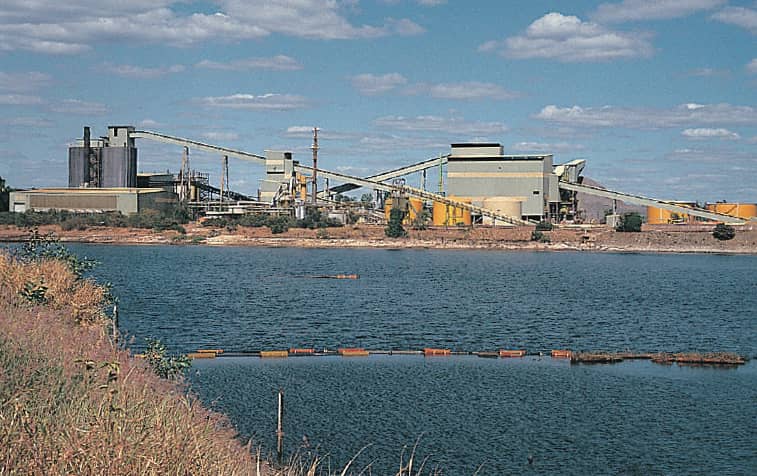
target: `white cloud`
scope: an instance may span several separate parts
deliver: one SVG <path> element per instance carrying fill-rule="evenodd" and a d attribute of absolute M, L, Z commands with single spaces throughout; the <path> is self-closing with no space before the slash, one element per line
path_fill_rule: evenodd
<path fill-rule="evenodd" d="M 120 1 L 70 0 L 66 2 L 47 0 L 6 0 L 0 12 L 0 51 L 22 50 L 50 54 L 77 54 L 91 49 L 94 43 L 106 41 L 134 41 L 144 43 L 158 43 L 173 46 L 187 46 L 210 40 L 233 41 L 259 38 L 275 33 L 305 38 L 334 39 L 369 38 L 393 35 L 414 35 L 424 32 L 423 28 L 410 20 L 387 18 L 381 26 L 353 25 L 342 12 L 347 3 L 331 0 L 301 0 L 282 2 L 271 2 L 267 0 L 216 0 L 219 11 L 208 13 L 197 11 L 193 3 L 180 0 L 140 0 Z M 174 10 L 174 5 L 182 5 Z"/>
<path fill-rule="evenodd" d="M 736 140 L 740 139 L 740 135 L 724 128 L 688 128 L 681 132 L 682 136 L 692 139 L 715 139 Z"/>
<path fill-rule="evenodd" d="M 411 84 L 406 87 L 400 87 L 407 84 L 407 79 L 399 73 L 390 73 L 382 75 L 366 74 L 357 75 L 350 78 L 353 87 L 365 95 L 375 95 L 395 91 L 409 95 L 426 95 L 439 99 L 464 100 L 479 100 L 483 99 L 500 100 L 512 99 L 519 96 L 519 94 L 508 90 L 496 84 L 474 81 L 455 83 L 427 83 L 423 82 Z"/>
<path fill-rule="evenodd" d="M 358 146 L 361 150 L 365 151 L 384 152 L 388 150 L 429 149 L 445 150 L 450 146 L 447 142 L 424 137 L 411 137 L 388 134 L 386 135 L 368 135 L 363 137 L 358 140 Z"/>
<path fill-rule="evenodd" d="M 13 127 L 30 128 L 42 128 L 53 127 L 54 123 L 50 120 L 38 117 L 16 117 L 14 118 L 8 118 L 0 120 L 0 124 Z"/>
<path fill-rule="evenodd" d="M 353 76 L 350 79 L 353 87 L 358 90 L 361 94 L 370 95 L 374 95 L 384 93 L 394 89 L 399 86 L 404 85 L 407 81 L 405 77 L 398 73 L 390 73 L 382 75 L 377 75 L 366 73 Z"/>
<path fill-rule="evenodd" d="M 446 4 L 448 0 L 413 0 L 418 4 L 424 6 L 436 6 Z M 382 3 L 393 5 L 400 3 L 401 0 L 381 0 Z"/>
<path fill-rule="evenodd" d="M 525 34 L 508 38 L 502 41 L 489 41 L 478 47 L 481 52 L 495 52 L 507 58 L 520 59 L 542 58 L 553 59 L 563 62 L 590 62 L 607 61 L 626 58 L 647 57 L 653 55 L 653 48 L 646 33 L 612 31 L 596 23 L 583 21 L 576 16 L 566 16 L 553 11 L 536 20 L 526 29 Z"/>
<path fill-rule="evenodd" d="M 552 143 L 530 142 L 518 142 L 512 146 L 513 150 L 520 152 L 545 152 L 549 153 L 554 152 L 571 152 L 585 150 L 585 146 L 581 144 L 573 144 L 564 142 Z"/>
<path fill-rule="evenodd" d="M 27 92 L 37 90 L 43 87 L 49 86 L 52 82 L 52 78 L 48 74 L 37 72 L 30 72 L 12 73 L 0 72 L 0 90 L 14 92 Z"/>
<path fill-rule="evenodd" d="M 234 141 L 239 139 L 239 134 L 232 132 L 223 132 L 216 131 L 212 132 L 205 132 L 200 135 L 205 139 L 213 141 Z"/>
<path fill-rule="evenodd" d="M 50 110 L 54 112 L 78 115 L 102 115 L 108 112 L 107 108 L 103 103 L 90 102 L 74 99 L 65 99 L 59 103 L 51 106 Z"/>
<path fill-rule="evenodd" d="M 684 148 L 677 149 L 665 155 L 666 158 L 672 160 L 682 160 L 692 162 L 719 164 L 719 171 L 723 171 L 723 164 L 754 163 L 756 159 L 754 155 L 744 152 L 730 149 L 726 150 L 722 149 L 695 149 Z M 741 179 L 745 178 L 743 173 L 738 175 Z M 755 182 L 751 181 L 753 187 Z"/>
<path fill-rule="evenodd" d="M 730 73 L 730 71 L 726 69 L 721 70 L 710 68 L 698 68 L 685 73 L 689 76 L 696 77 L 705 77 L 728 76 Z"/>
<path fill-rule="evenodd" d="M 626 108 L 607 106 L 597 108 L 576 106 L 561 108 L 554 105 L 549 105 L 543 108 L 535 117 L 549 122 L 572 126 L 593 127 L 622 127 L 636 129 L 653 129 L 697 125 L 729 124 L 750 125 L 757 125 L 757 109 L 749 106 L 736 106 L 724 103 L 707 105 L 690 103 L 680 105 L 671 109 L 633 108 Z"/>
<path fill-rule="evenodd" d="M 753 58 L 746 66 L 747 71 L 751 74 L 757 74 L 757 58 Z"/>
<path fill-rule="evenodd" d="M 101 70 L 107 73 L 125 77 L 144 79 L 156 78 L 170 74 L 180 73 L 185 71 L 185 67 L 179 64 L 168 66 L 154 67 L 154 68 L 131 65 L 117 65 L 109 63 L 105 63 L 101 66 Z"/>
<path fill-rule="evenodd" d="M 419 83 L 410 87 L 407 92 L 411 94 L 427 94 L 434 98 L 442 99 L 465 100 L 479 100 L 483 99 L 500 100 L 512 99 L 518 97 L 518 93 L 507 90 L 497 84 L 474 81 L 469 82 L 451 83 Z"/>
<path fill-rule="evenodd" d="M 682 17 L 704 10 L 709 10 L 723 5 L 727 1 L 723 0 L 624 0 L 619 3 L 608 3 L 600 4 L 597 9 L 591 16 L 595 20 L 606 23 L 613 22 L 637 21 L 667 19 Z"/>
<path fill-rule="evenodd" d="M 373 38 L 395 34 L 402 35 L 414 35 L 424 31 L 422 27 L 407 19 L 387 19 L 383 26 L 361 25 L 353 25 L 340 10 L 341 4 L 335 0 L 302 0 L 282 2 L 272 2 L 268 0 L 218 0 L 225 12 L 235 18 L 248 23 L 258 25 L 267 31 L 298 37 L 321 39 Z"/>
<path fill-rule="evenodd" d="M 727 7 L 712 16 L 713 19 L 729 24 L 735 25 L 748 30 L 753 34 L 757 34 L 757 10 L 744 7 Z"/>
<path fill-rule="evenodd" d="M 509 129 L 504 123 L 496 122 L 467 121 L 461 118 L 452 117 L 448 118 L 438 116 L 426 115 L 412 117 L 396 116 L 389 115 L 377 118 L 373 122 L 375 126 L 386 129 L 406 131 L 423 132 L 438 132 L 448 134 L 460 134 L 468 136 L 475 135 L 485 136 L 495 134 L 500 134 L 505 132 Z"/>
<path fill-rule="evenodd" d="M 208 107 L 217 108 L 248 110 L 282 111 L 305 108 L 309 106 L 309 101 L 304 97 L 298 95 L 269 93 L 263 95 L 241 94 L 235 94 L 227 96 L 206 97 L 199 100 L 202 104 Z"/>
<path fill-rule="evenodd" d="M 408 19 L 400 19 L 388 18 L 384 27 L 383 28 L 384 33 L 380 36 L 384 36 L 394 34 L 401 36 L 414 36 L 422 34 L 426 31 L 423 27 Z"/>
<path fill-rule="evenodd" d="M 37 96 L 18 94 L 0 94 L 0 104 L 7 105 L 35 105 L 42 104 L 43 100 Z"/>
<path fill-rule="evenodd" d="M 161 126 L 162 126 L 162 124 L 152 119 L 147 118 L 142 120 L 137 125 L 141 128 L 157 128 Z"/>
<path fill-rule="evenodd" d="M 215 69 L 219 70 L 232 71 L 266 70 L 277 71 L 293 71 L 302 69 L 302 65 L 298 63 L 295 59 L 285 55 L 279 55 L 271 57 L 260 57 L 236 60 L 228 62 L 218 62 L 206 59 L 199 62 L 194 66 L 200 68 Z"/>
<path fill-rule="evenodd" d="M 246 23 L 220 12 L 212 14 L 195 13 L 187 16 L 180 16 L 167 8 L 146 9 L 135 14 L 121 15 L 116 8 L 107 16 L 95 17 L 89 14 L 68 19 L 60 19 L 51 14 L 35 23 L 25 19 L 16 23 L 0 23 L 0 51 L 27 50 L 39 53 L 58 54 L 71 54 L 80 53 L 91 48 L 91 44 L 100 41 L 123 41 L 127 40 L 148 43 L 162 43 L 174 46 L 188 46 L 199 42 L 213 39 L 234 40 L 258 38 L 270 33 L 257 26 Z"/>

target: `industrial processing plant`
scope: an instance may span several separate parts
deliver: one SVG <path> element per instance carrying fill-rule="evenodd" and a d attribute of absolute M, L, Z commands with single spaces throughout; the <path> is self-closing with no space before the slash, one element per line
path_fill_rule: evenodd
<path fill-rule="evenodd" d="M 68 152 L 68 188 L 50 188 L 11 192 L 9 207 L 13 212 L 60 210 L 85 213 L 118 212 L 127 215 L 182 202 L 198 215 L 217 216 L 263 213 L 303 217 L 310 206 L 330 211 L 331 216 L 346 220 L 338 211 L 346 205 L 334 198 L 360 188 L 374 192 L 376 207 L 380 211 L 364 217 L 367 221 L 387 219 L 392 209 L 399 209 L 410 221 L 428 212 L 433 226 L 530 226 L 543 221 L 554 223 L 581 223 L 583 216 L 578 194 L 594 195 L 605 199 L 613 211 L 617 201 L 647 207 L 647 221 L 652 224 L 689 223 L 696 221 L 710 221 L 739 224 L 757 216 L 757 204 L 714 203 L 701 207 L 695 203 L 648 198 L 585 184 L 583 174 L 587 160 L 581 159 L 555 165 L 553 154 L 507 155 L 498 143 L 456 143 L 451 145 L 450 153 L 367 177 L 358 177 L 329 170 L 318 165 L 318 128 L 313 128 L 312 163 L 308 166 L 295 159 L 291 151 L 266 150 L 262 155 L 127 126 L 109 126 L 105 136 L 92 138 L 89 126 L 84 128 L 83 137 L 70 146 Z M 138 173 L 138 140 L 152 140 L 177 146 L 177 158 L 182 155 L 178 173 Z M 255 162 L 263 167 L 264 175 L 257 192 L 253 196 L 229 190 L 228 162 L 230 158 Z M 223 165 L 219 187 L 211 185 L 207 171 L 196 171 L 190 167 L 190 154 L 193 149 L 216 154 Z M 421 173 L 421 187 L 407 186 L 405 177 Z M 428 187 L 427 175 L 439 176 L 438 187 Z M 618 214 L 610 213 L 606 223 L 613 224 Z"/>

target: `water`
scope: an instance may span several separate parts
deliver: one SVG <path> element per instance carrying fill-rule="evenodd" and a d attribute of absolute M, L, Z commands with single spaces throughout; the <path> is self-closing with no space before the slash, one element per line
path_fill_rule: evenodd
<path fill-rule="evenodd" d="M 121 326 L 141 344 L 145 337 L 158 337 L 175 350 L 186 352 L 205 347 L 241 350 L 357 346 L 375 349 L 402 349 L 435 346 L 471 351 L 522 348 L 535 352 L 557 348 L 656 351 L 731 351 L 757 357 L 757 256 L 605 254 L 411 250 L 331 250 L 186 247 L 79 246 L 71 248 L 103 262 L 94 274 L 113 284 L 121 302 Z M 472 357 L 438 358 L 383 356 L 366 358 L 221 359 L 195 362 L 190 378 L 194 389 L 204 401 L 229 415 L 243 438 L 253 437 L 268 452 L 274 445 L 275 392 L 281 387 L 286 392 L 286 450 L 329 452 L 336 467 L 370 444 L 355 463 L 361 468 L 373 461 L 373 475 L 396 471 L 402 447 L 420 439 L 419 454 L 452 474 L 490 474 L 757 474 L 757 364 L 729 370 L 656 365 L 648 362 L 629 362 L 608 366 L 574 366 L 547 358 L 489 360 Z M 359 281 L 312 279 L 310 275 L 359 273 Z"/>

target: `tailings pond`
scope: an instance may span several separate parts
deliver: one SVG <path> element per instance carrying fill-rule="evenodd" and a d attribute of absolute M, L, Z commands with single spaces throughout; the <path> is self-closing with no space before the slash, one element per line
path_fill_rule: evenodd
<path fill-rule="evenodd" d="M 362 358 L 312 357 L 281 359 L 235 358 L 195 361 L 188 377 L 192 388 L 206 404 L 229 415 L 243 439 L 252 438 L 267 453 L 275 449 L 276 392 L 285 390 L 285 452 L 328 455 L 334 470 L 365 448 L 353 464 L 357 471 L 371 464 L 372 474 L 395 474 L 404 448 L 418 443 L 417 455 L 446 474 L 543 474 L 757 474 L 757 365 L 752 362 L 737 368 L 664 366 L 642 361 L 605 365 L 576 365 L 546 357 L 550 349 L 660 351 L 729 351 L 755 358 L 757 351 L 757 256 L 608 254 L 480 251 L 172 247 L 71 245 L 72 250 L 102 262 L 93 275 L 112 284 L 120 302 L 120 324 L 138 351 L 148 337 L 160 339 L 176 352 L 190 352 L 200 348 L 221 348 L 230 351 L 354 347 L 382 350 L 438 347 L 471 352 L 523 347 L 536 355 L 521 359 L 485 359 L 474 357 L 371 356 Z M 360 274 L 357 280 L 314 279 L 315 275 Z"/>

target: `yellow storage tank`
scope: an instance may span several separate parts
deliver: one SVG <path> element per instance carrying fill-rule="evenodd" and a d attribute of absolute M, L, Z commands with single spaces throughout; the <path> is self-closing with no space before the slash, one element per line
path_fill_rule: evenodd
<path fill-rule="evenodd" d="M 423 200 L 415 198 L 410 198 L 407 202 L 408 206 L 403 224 L 408 225 L 412 223 L 423 211 Z M 388 222 L 391 216 L 391 211 L 393 206 L 393 202 L 391 198 L 385 200 L 385 207 L 384 211 L 386 220 Z"/>
<path fill-rule="evenodd" d="M 711 211 L 739 218 L 747 219 L 757 217 L 757 204 L 739 203 L 713 203 L 707 204 L 706 208 Z"/>
<path fill-rule="evenodd" d="M 683 213 L 679 213 L 651 206 L 647 206 L 647 223 L 652 225 L 659 224 L 665 224 L 686 223 L 690 221 L 690 215 Z M 670 202 L 676 205 L 683 206 L 692 207 L 696 206 L 696 203 L 692 202 Z"/>
<path fill-rule="evenodd" d="M 388 197 L 385 201 L 385 206 L 384 210 L 385 214 L 385 218 L 387 222 L 389 221 L 392 207 L 392 199 Z"/>
<path fill-rule="evenodd" d="M 416 198 L 410 198 L 409 200 L 407 220 L 411 222 L 421 215 L 423 210 L 423 200 Z"/>
<path fill-rule="evenodd" d="M 459 224 L 466 226 L 470 226 L 472 222 L 470 210 L 448 205 L 438 202 L 434 202 L 432 219 L 434 226 L 456 226 Z M 448 199 L 469 204 L 473 202 L 470 198 L 463 198 L 451 196 Z"/>
<path fill-rule="evenodd" d="M 482 207 L 495 212 L 499 214 L 520 219 L 522 215 L 522 205 L 523 199 L 519 197 L 490 197 L 483 200 Z M 483 217 L 483 224 L 492 225 L 493 220 L 488 217 Z"/>

